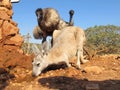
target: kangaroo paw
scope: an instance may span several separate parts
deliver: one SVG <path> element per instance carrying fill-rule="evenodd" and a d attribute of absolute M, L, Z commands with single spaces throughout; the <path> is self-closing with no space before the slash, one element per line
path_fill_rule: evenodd
<path fill-rule="evenodd" d="M 89 61 L 90 60 L 83 60 L 82 62 L 83 64 Z"/>

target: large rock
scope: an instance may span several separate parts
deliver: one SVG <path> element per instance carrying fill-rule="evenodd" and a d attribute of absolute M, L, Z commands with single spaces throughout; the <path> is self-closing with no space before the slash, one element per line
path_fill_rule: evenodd
<path fill-rule="evenodd" d="M 0 7 L 0 11 L 4 11 L 6 13 L 10 16 L 14 15 L 13 14 L 13 13 L 12 9 L 9 9 L 5 7 Z"/>
<path fill-rule="evenodd" d="M 3 35 L 6 36 L 14 35 L 18 34 L 19 30 L 20 29 L 9 22 L 8 21 L 4 21 L 2 28 L 3 30 Z"/>
<path fill-rule="evenodd" d="M 19 28 L 17 26 L 18 24 L 12 20 L 13 11 L 12 10 L 12 5 L 10 1 L 11 0 L 0 0 L 0 69 L 1 67 L 4 68 L 8 68 L 20 66 L 21 67 L 31 68 L 32 67 L 31 62 L 32 64 L 32 59 L 33 55 L 32 57 L 30 56 L 26 56 L 21 49 L 21 46 L 23 42 L 23 39 L 19 32 Z"/>
<path fill-rule="evenodd" d="M 10 15 L 9 17 L 8 14 L 4 11 L 0 11 L 0 19 L 5 20 L 9 20 L 10 19 Z"/>
<path fill-rule="evenodd" d="M 10 18 L 10 23 L 15 26 L 17 27 L 18 24 L 11 19 Z"/>
<path fill-rule="evenodd" d="M 17 27 L 17 23 L 12 20 L 13 11 L 12 10 L 12 2 L 11 4 L 10 0 L 0 0 L 0 46 L 10 48 L 14 49 L 13 48 L 18 50 L 18 48 L 19 50 L 23 42 L 23 38 L 20 36 L 19 32 L 19 28 Z"/>
<path fill-rule="evenodd" d="M 23 38 L 18 34 L 16 35 L 15 36 L 10 38 L 11 39 L 5 40 L 7 41 L 3 44 L 8 45 L 21 46 L 23 42 Z"/>
<path fill-rule="evenodd" d="M 12 0 L 0 0 L 0 6 L 3 7 L 7 7 L 5 8 L 11 9 L 12 7 L 12 5 L 10 1 Z"/>

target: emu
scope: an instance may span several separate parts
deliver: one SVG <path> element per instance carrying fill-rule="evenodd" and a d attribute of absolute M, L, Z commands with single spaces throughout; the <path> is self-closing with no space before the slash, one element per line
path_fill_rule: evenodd
<path fill-rule="evenodd" d="M 81 69 L 80 63 L 85 63 L 89 60 L 85 60 L 83 56 L 83 46 L 85 42 L 86 38 L 85 40 L 85 34 L 83 30 L 81 28 L 73 26 L 68 26 L 70 27 L 67 27 L 61 30 L 55 30 L 53 33 L 53 46 L 46 55 L 42 56 L 41 54 L 37 54 L 33 61 L 32 65 L 33 65 L 32 75 L 34 76 L 38 76 L 46 67 L 52 64 L 57 64 L 61 62 L 65 62 L 68 67 L 72 66 L 69 63 L 69 59 L 72 57 L 77 55 L 77 68 Z"/>
<path fill-rule="evenodd" d="M 60 17 L 58 13 L 55 9 L 51 8 L 47 8 L 41 9 L 43 8 L 38 8 L 35 12 L 35 13 L 37 17 L 38 26 L 35 27 L 33 31 L 33 35 L 35 39 L 43 39 L 42 42 L 42 44 L 45 40 L 46 41 L 47 36 L 52 36 L 54 30 L 60 30 L 64 28 L 65 27 L 69 26 L 73 26 L 73 21 L 72 19 L 74 14 L 74 10 L 70 10 L 69 12 L 70 16 L 70 18 L 69 22 L 66 22 L 62 19 Z"/>

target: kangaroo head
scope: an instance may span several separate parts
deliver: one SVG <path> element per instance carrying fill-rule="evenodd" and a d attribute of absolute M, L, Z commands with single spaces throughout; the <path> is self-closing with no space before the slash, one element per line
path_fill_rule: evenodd
<path fill-rule="evenodd" d="M 43 59 L 44 58 L 40 56 L 42 55 L 37 55 L 39 56 L 35 56 L 34 60 L 33 58 L 32 66 L 33 64 L 32 75 L 35 76 L 39 76 L 37 75 L 41 74 L 42 68 L 42 64 L 41 66 Z"/>
<path fill-rule="evenodd" d="M 44 66 L 47 65 L 47 62 L 45 62 L 45 58 L 47 54 L 47 52 L 43 54 L 38 48 L 37 45 L 33 44 L 32 47 L 33 53 L 34 51 L 35 56 L 32 63 L 33 68 L 32 71 L 32 75 L 35 76 L 39 76 L 37 75 L 41 74 L 42 70 L 46 67 Z"/>

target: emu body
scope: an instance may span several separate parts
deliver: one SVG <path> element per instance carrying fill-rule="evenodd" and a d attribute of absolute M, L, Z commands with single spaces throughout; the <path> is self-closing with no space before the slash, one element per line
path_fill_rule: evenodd
<path fill-rule="evenodd" d="M 54 30 L 60 30 L 64 28 L 64 27 L 71 26 L 73 25 L 73 21 L 72 20 L 74 12 L 73 10 L 70 10 L 69 15 L 70 13 L 70 18 L 69 22 L 66 22 L 60 18 L 59 14 L 55 9 L 51 8 L 43 8 L 45 9 L 38 8 L 35 13 L 36 13 L 38 25 L 39 28 L 35 28 L 33 31 L 33 35 L 35 39 L 41 39 L 41 36 L 43 38 L 42 43 L 45 41 L 46 41 L 46 37 L 48 36 L 52 36 Z"/>
<path fill-rule="evenodd" d="M 86 60 L 84 60 L 83 55 L 83 46 L 85 42 L 85 35 L 84 31 L 80 28 L 78 27 L 70 26 L 68 27 L 67 27 L 61 30 L 55 30 L 53 34 L 53 47 L 49 50 L 48 54 L 42 57 L 39 55 L 35 57 L 33 63 L 32 62 L 33 66 L 33 75 L 35 76 L 39 76 L 37 75 L 41 74 L 42 70 L 43 70 L 48 66 L 52 64 L 57 64 L 61 62 L 65 62 L 69 68 L 71 65 L 69 63 L 69 59 L 77 54 L 77 65 L 79 69 L 81 68 L 80 65 L 80 63 L 84 63 L 88 61 Z"/>

